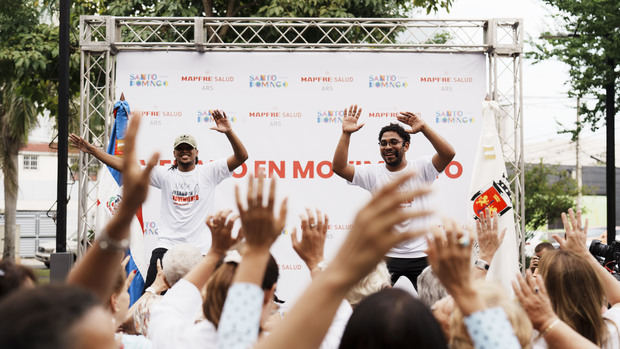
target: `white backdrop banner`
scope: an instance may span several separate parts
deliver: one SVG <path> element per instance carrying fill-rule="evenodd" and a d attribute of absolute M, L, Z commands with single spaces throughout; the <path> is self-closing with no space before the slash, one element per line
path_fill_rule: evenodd
<path fill-rule="evenodd" d="M 230 156 L 233 150 L 224 135 L 209 129 L 215 124 L 208 110 L 223 109 L 231 120 L 233 128 L 248 150 L 249 158 L 244 165 L 236 170 L 233 177 L 221 183 L 216 190 L 216 208 L 234 208 L 234 185 L 246 188 L 246 176 L 262 168 L 278 181 L 278 200 L 289 197 L 289 212 L 286 229 L 272 249 L 282 272 L 277 295 L 290 301 L 309 279 L 309 273 L 290 245 L 290 230 L 299 224 L 299 216 L 307 207 L 320 209 L 331 217 L 325 256 L 329 261 L 343 240 L 357 211 L 371 197 L 367 191 L 348 184 L 331 171 L 331 160 L 340 135 L 343 110 L 352 103 L 364 108 L 360 121 L 367 124 L 352 136 L 348 159 L 357 165 L 381 162 L 378 144 L 379 129 L 395 120 L 399 111 L 419 112 L 427 123 L 449 141 L 457 151 L 455 159 L 434 183 L 435 192 L 433 200 L 438 217 L 447 216 L 464 223 L 471 221 L 470 184 L 473 165 L 481 129 L 481 104 L 485 91 L 485 56 L 481 54 L 367 53 L 215 52 L 205 53 L 183 52 L 120 52 L 116 61 L 116 96 L 123 92 L 133 111 L 143 111 L 143 119 L 138 141 L 138 159 L 147 159 L 154 150 L 161 152 L 160 166 L 170 166 L 173 159 L 173 140 L 179 134 L 192 133 L 198 141 L 199 159 L 204 162 Z M 158 233 L 159 191 L 152 187 L 143 211 L 146 243 L 151 245 Z M 433 146 L 421 135 L 413 135 L 407 159 L 434 154 Z M 146 248 L 143 260 L 134 255 L 138 264 L 147 264 L 151 249 Z"/>

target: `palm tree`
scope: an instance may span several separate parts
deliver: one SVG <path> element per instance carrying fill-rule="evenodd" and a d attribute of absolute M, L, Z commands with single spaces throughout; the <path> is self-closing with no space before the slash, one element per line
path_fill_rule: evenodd
<path fill-rule="evenodd" d="M 5 206 L 4 210 L 5 218 L 4 245 L 3 258 L 14 260 L 16 252 L 15 250 L 16 214 L 18 183 L 18 154 L 21 147 L 26 144 L 29 132 L 36 126 L 37 120 L 36 106 L 20 91 L 20 87 L 16 81 L 0 86 L 0 168 L 4 175 L 4 198 Z"/>

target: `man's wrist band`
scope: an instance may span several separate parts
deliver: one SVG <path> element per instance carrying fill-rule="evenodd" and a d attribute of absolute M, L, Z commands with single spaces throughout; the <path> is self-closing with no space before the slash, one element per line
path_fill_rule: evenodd
<path fill-rule="evenodd" d="M 474 264 L 477 268 L 482 269 L 480 270 L 488 271 L 490 267 L 489 263 L 481 259 L 477 259 Z"/>
<path fill-rule="evenodd" d="M 104 251 L 117 252 L 125 252 L 129 247 L 129 239 L 123 239 L 119 240 L 110 238 L 105 230 L 97 239 L 99 248 Z"/>

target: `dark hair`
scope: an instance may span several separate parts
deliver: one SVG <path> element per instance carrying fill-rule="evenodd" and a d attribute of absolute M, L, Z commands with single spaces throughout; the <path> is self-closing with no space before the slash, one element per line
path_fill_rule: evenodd
<path fill-rule="evenodd" d="M 538 253 L 546 249 L 547 250 L 553 250 L 556 248 L 549 242 L 542 242 L 535 246 L 535 253 Z"/>
<path fill-rule="evenodd" d="M 354 348 L 359 349 L 371 349 L 410 348 L 414 347 L 425 348 L 448 348 L 444 335 L 439 325 L 428 307 L 405 291 L 393 288 L 387 288 L 367 297 L 356 306 L 345 328 L 339 348 L 344 349 Z"/>
<path fill-rule="evenodd" d="M 385 126 L 380 130 L 378 140 L 381 141 L 381 138 L 384 133 L 390 131 L 395 132 L 403 139 L 404 143 L 410 143 L 410 134 L 406 132 L 404 128 L 398 124 L 394 123 L 390 123 L 389 125 Z"/>
<path fill-rule="evenodd" d="M 79 323 L 87 312 L 100 304 L 95 295 L 88 291 L 79 287 L 62 284 L 51 284 L 13 293 L 0 302 L 0 348 L 22 349 L 59 349 L 70 348 L 74 340 L 70 334 L 73 326 Z"/>
<path fill-rule="evenodd" d="M 20 288 L 27 279 L 29 279 L 36 284 L 37 278 L 32 269 L 22 265 L 17 264 L 10 260 L 6 259 L 0 261 L 0 300 L 16 289 Z"/>
<path fill-rule="evenodd" d="M 206 285 L 206 296 L 203 305 L 203 313 L 207 319 L 217 328 L 219 324 L 219 319 L 221 315 L 226 298 L 238 265 L 236 262 L 228 262 L 224 263 L 219 263 L 216 270 L 209 279 Z M 261 288 L 264 290 L 270 290 L 277 281 L 279 276 L 278 266 L 271 253 L 262 282 Z"/>

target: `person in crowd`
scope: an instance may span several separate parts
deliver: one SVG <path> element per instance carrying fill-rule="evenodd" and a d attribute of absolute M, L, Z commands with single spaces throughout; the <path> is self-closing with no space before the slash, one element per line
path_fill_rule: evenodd
<path fill-rule="evenodd" d="M 365 298 L 382 290 L 391 287 L 391 280 L 389 272 L 384 261 L 380 261 L 374 270 L 356 284 L 347 294 L 345 298 L 354 308 Z"/>
<path fill-rule="evenodd" d="M 339 348 L 344 349 L 369 348 L 408 348 L 412 347 L 425 348 L 448 348 L 443 332 L 428 307 L 405 291 L 395 288 L 386 288 L 365 298 L 356 306 L 344 332 Z"/>
<path fill-rule="evenodd" d="M 139 115 L 131 118 L 125 141 L 125 154 L 123 159 L 124 175 L 123 199 L 117 212 L 106 225 L 103 231 L 85 255 L 70 272 L 66 284 L 59 285 L 53 284 L 13 293 L 0 302 L 0 347 L 16 349 L 55 349 L 118 348 L 120 344 L 115 339 L 116 327 L 109 312 L 101 305 L 107 303 L 114 292 L 114 283 L 118 276 L 119 265 L 128 245 L 129 228 L 134 215 L 146 198 L 148 190 L 148 178 L 159 157 L 157 153 L 153 154 L 143 170 L 137 163 L 135 151 L 135 138 L 140 122 Z"/>
<path fill-rule="evenodd" d="M 420 301 L 430 308 L 442 299 L 448 296 L 447 292 L 439 280 L 434 274 L 431 267 L 427 266 L 422 272 L 419 276 L 417 282 L 417 287 L 419 294 Z"/>
<path fill-rule="evenodd" d="M 536 274 L 539 266 L 540 258 L 541 258 L 543 253 L 547 251 L 552 251 L 556 248 L 549 242 L 544 241 L 535 246 L 534 255 L 530 260 L 530 265 L 529 269 L 530 269 L 532 273 Z"/>
<path fill-rule="evenodd" d="M 578 333 L 570 326 L 559 318 L 554 312 L 544 282 L 541 277 L 536 277 L 528 270 L 524 279 L 523 275 L 517 274 L 517 280 L 512 283 L 513 290 L 517 298 L 526 312 L 534 328 L 539 334 L 538 336 L 544 340 L 548 348 L 556 349 L 591 349 L 599 347 Z"/>
<path fill-rule="evenodd" d="M 333 163 L 333 171 L 342 178 L 373 193 L 401 174 L 414 170 L 418 175 L 412 178 L 404 185 L 409 189 L 414 189 L 425 184 L 432 183 L 441 171 L 442 172 L 455 156 L 455 150 L 446 140 L 437 133 L 422 119 L 420 115 L 409 112 L 402 112 L 397 119 L 408 126 L 408 131 L 398 124 L 390 124 L 382 128 L 379 133 L 379 150 L 385 164 L 355 166 L 348 163 L 348 152 L 351 135 L 365 125 L 358 123 L 362 110 L 355 105 L 344 111 L 342 126 L 342 133 L 334 154 Z M 409 241 L 405 241 L 391 249 L 387 254 L 387 265 L 390 272 L 393 284 L 402 276 L 408 277 L 412 284 L 417 286 L 417 277 L 428 264 L 425 253 L 426 245 L 423 238 L 419 238 Z M 411 145 L 411 134 L 423 134 L 437 152 L 431 157 L 423 158 L 407 161 L 406 154 Z M 427 228 L 429 224 L 429 218 L 404 221 L 394 227 L 402 232 Z M 402 203 L 403 207 L 410 207 L 416 209 L 428 209 L 429 204 L 427 198 L 421 198 L 412 202 Z"/>
<path fill-rule="evenodd" d="M 23 287 L 24 288 L 33 288 L 37 283 L 37 278 L 32 269 L 24 265 L 18 264 L 8 259 L 0 260 L 0 300 L 2 299 L 12 292 Z"/>
<path fill-rule="evenodd" d="M 553 238 L 560 244 L 560 250 L 549 251 L 544 253 L 541 258 L 539 270 L 549 296 L 553 311 L 558 318 L 594 344 L 606 348 L 620 348 L 618 326 L 620 322 L 620 282 L 607 272 L 589 252 L 586 247 L 587 225 L 583 226 L 579 210 L 576 215 L 572 209 L 567 214 L 561 213 L 566 235 L 564 238 L 554 234 Z M 542 335 L 534 344 L 534 348 L 544 348 L 547 344 Z M 607 303 L 612 306 L 607 309 Z"/>
<path fill-rule="evenodd" d="M 157 260 L 162 258 L 169 248 L 180 243 L 191 243 L 198 247 L 202 253 L 206 253 L 210 245 L 210 236 L 204 223 L 207 214 L 213 210 L 214 204 L 215 187 L 222 181 L 230 176 L 235 169 L 244 163 L 248 156 L 247 150 L 232 129 L 231 124 L 226 115 L 223 111 L 216 110 L 211 113 L 217 126 L 210 128 L 225 134 L 233 148 L 233 155 L 225 159 L 218 160 L 202 165 L 198 165 L 198 146 L 195 138 L 188 134 L 179 135 L 175 140 L 173 146 L 174 164 L 169 168 L 158 166 L 151 172 L 150 181 L 151 185 L 161 190 L 161 208 L 158 222 L 159 226 L 158 245 L 152 252 L 145 282 L 145 289 L 149 287 L 155 279 L 157 268 Z M 124 174 L 125 169 L 121 158 L 109 154 L 76 135 L 72 134 L 69 139 L 73 145 L 82 151 L 92 155 L 109 166 Z"/>
<path fill-rule="evenodd" d="M 181 244 L 174 246 L 166 253 L 161 261 L 158 261 L 158 272 L 154 282 L 136 302 L 130 308 L 128 317 L 132 327 L 137 334 L 148 335 L 148 327 L 150 319 L 150 312 L 153 306 L 162 299 L 161 293 L 173 286 L 180 279 L 188 273 L 193 267 L 199 263 L 202 258 L 200 251 L 197 247 L 189 244 Z M 162 261 L 165 266 L 162 267 Z"/>

